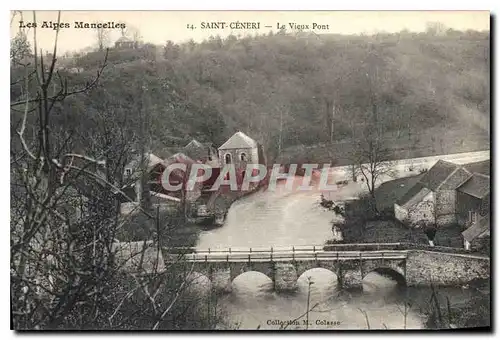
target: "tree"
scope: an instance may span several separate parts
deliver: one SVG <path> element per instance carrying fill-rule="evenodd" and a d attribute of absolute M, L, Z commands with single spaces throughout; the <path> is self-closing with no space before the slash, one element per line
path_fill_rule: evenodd
<path fill-rule="evenodd" d="M 370 195 L 370 201 L 373 212 L 379 213 L 377 208 L 375 190 L 377 181 L 382 180 L 387 176 L 394 177 L 394 162 L 390 161 L 392 157 L 391 151 L 388 145 L 385 132 L 388 130 L 388 122 L 383 117 L 385 102 L 385 90 L 389 84 L 384 70 L 385 62 L 381 56 L 378 48 L 369 44 L 367 57 L 360 64 L 360 72 L 366 83 L 366 92 L 363 92 L 364 102 L 366 106 L 365 124 L 361 131 L 357 131 L 353 128 L 354 139 L 350 156 L 351 161 L 354 166 L 351 169 L 353 176 L 361 175 Z"/>
<path fill-rule="evenodd" d="M 353 176 L 361 175 L 368 191 L 371 199 L 370 201 L 373 212 L 378 213 L 375 191 L 377 183 L 377 181 L 387 179 L 387 176 L 392 177 L 394 176 L 394 162 L 389 160 L 390 158 L 390 151 L 385 145 L 384 140 L 379 136 L 373 133 L 369 133 L 366 137 L 359 140 L 353 143 L 353 149 L 350 156 L 353 166 L 350 171 L 353 171 Z"/>
<path fill-rule="evenodd" d="M 122 29 L 122 36 L 124 36 L 128 38 L 133 41 L 136 45 L 140 43 L 142 39 L 142 36 L 139 29 L 137 27 L 127 24 L 125 28 Z"/>
<path fill-rule="evenodd" d="M 22 66 L 21 79 L 11 83 L 11 129 L 12 133 L 11 146 L 11 302 L 14 328 L 27 330 L 40 329 L 143 329 L 183 328 L 194 323 L 200 328 L 213 328 L 218 319 L 197 312 L 193 305 L 201 300 L 186 291 L 191 282 L 177 271 L 163 271 L 159 266 L 160 251 L 168 234 L 163 232 L 162 220 L 172 228 L 178 227 L 173 219 L 168 219 L 159 213 L 155 215 L 137 205 L 138 214 L 121 215 L 118 197 L 133 201 L 122 189 L 123 179 L 123 167 L 136 138 L 131 139 L 112 102 L 103 103 L 99 112 L 89 111 L 78 131 L 72 126 L 71 114 L 75 105 L 66 106 L 68 100 L 81 105 L 79 93 L 91 96 L 101 82 L 101 76 L 107 64 L 107 53 L 95 77 L 82 86 L 71 86 L 63 76 L 56 72 L 58 29 L 56 35 L 53 51 L 47 63 L 43 53 L 38 54 L 35 27 L 33 63 Z M 135 245 L 118 243 L 116 238 L 128 226 L 135 215 L 149 223 L 141 223 L 147 238 Z M 133 259 L 141 259 L 137 265 L 126 270 Z M 193 269 L 186 263 L 186 273 Z M 36 12 L 32 20 L 36 23 Z"/>
<path fill-rule="evenodd" d="M 108 29 L 101 27 L 99 25 L 93 30 L 95 30 L 95 34 L 97 45 L 99 51 L 103 51 L 105 48 L 109 46 L 110 40 L 110 32 Z"/>
<path fill-rule="evenodd" d="M 31 51 L 31 47 L 26 35 L 24 31 L 19 31 L 15 37 L 11 41 L 10 54 L 10 58 L 12 63 L 17 64 L 27 57 L 31 56 L 32 52 Z"/>

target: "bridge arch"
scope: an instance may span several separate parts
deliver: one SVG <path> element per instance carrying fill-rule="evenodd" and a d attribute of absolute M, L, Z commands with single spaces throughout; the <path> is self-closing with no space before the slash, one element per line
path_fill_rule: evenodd
<path fill-rule="evenodd" d="M 196 292 L 209 292 L 212 286 L 212 283 L 209 277 L 203 273 L 198 271 L 194 271 L 185 276 L 185 280 L 187 289 Z"/>
<path fill-rule="evenodd" d="M 274 286 L 273 279 L 264 273 L 260 271 L 254 270 L 248 270 L 238 274 L 232 279 L 231 284 L 232 290 L 236 291 L 240 289 L 249 289 L 253 290 L 258 289 L 269 290 L 273 290 Z"/>
<path fill-rule="evenodd" d="M 303 271 L 297 279 L 297 283 L 298 287 L 302 290 L 307 291 L 309 286 L 309 282 L 315 286 L 328 287 L 335 288 L 339 286 L 339 279 L 337 274 L 328 268 L 319 267 L 315 267 L 310 269 Z"/>
<path fill-rule="evenodd" d="M 399 285 L 406 285 L 406 279 L 404 275 L 400 269 L 396 267 L 392 266 L 380 266 L 375 268 L 374 268 L 367 272 L 365 272 L 362 279 L 364 280 L 370 273 L 376 273 L 389 278 L 395 281 Z"/>

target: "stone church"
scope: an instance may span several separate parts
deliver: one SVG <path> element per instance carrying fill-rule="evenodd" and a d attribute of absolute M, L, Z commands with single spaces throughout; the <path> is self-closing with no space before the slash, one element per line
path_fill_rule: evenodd
<path fill-rule="evenodd" d="M 265 164 L 265 159 L 262 147 L 254 140 L 239 130 L 222 145 L 218 148 L 219 158 L 221 166 L 228 164 L 234 164 L 237 169 L 245 168 L 247 164 Z"/>

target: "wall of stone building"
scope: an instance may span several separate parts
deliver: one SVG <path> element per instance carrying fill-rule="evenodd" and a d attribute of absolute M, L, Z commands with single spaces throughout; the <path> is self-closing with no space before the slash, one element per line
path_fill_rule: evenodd
<path fill-rule="evenodd" d="M 402 222 L 406 222 L 408 218 L 408 211 L 404 208 L 397 204 L 394 204 L 394 208 L 395 218 L 400 221 Z"/>
<path fill-rule="evenodd" d="M 434 221 L 435 197 L 433 191 L 424 197 L 422 201 L 418 203 L 413 207 L 409 210 L 409 214 L 408 218 L 411 224 L 415 224 L 421 221 L 425 221 L 431 223 L 435 222 Z"/>
<path fill-rule="evenodd" d="M 413 251 L 409 251 L 406 263 L 406 279 L 407 285 L 411 286 L 425 284 L 445 285 L 464 284 L 474 279 L 480 278 L 485 279 L 490 278 L 490 262 L 489 258 L 481 257 L 470 255 L 443 253 L 418 250 Z"/>
<path fill-rule="evenodd" d="M 435 204 L 434 199 L 434 195 L 431 191 L 428 195 L 423 198 L 421 202 L 420 202 L 408 209 L 405 208 L 397 204 L 394 205 L 394 210 L 396 219 L 405 223 L 408 223 L 415 226 L 418 222 L 423 221 L 434 222 L 434 210 Z"/>
<path fill-rule="evenodd" d="M 490 212 L 490 194 L 489 194 L 484 198 L 483 198 L 480 209 L 480 212 L 481 216 L 485 216 L 489 214 Z"/>
<path fill-rule="evenodd" d="M 475 211 L 479 212 L 481 209 L 481 205 L 482 203 L 480 199 L 474 197 L 467 194 L 461 192 L 457 192 L 456 209 L 457 217 L 457 221 L 460 225 L 467 226 L 469 223 L 469 211 Z"/>
<path fill-rule="evenodd" d="M 442 226 L 455 223 L 457 222 L 456 213 L 456 202 L 457 192 L 454 190 L 438 190 L 435 194 L 435 206 L 437 217 L 437 222 L 438 226 Z"/>
<path fill-rule="evenodd" d="M 258 152 L 257 148 L 242 148 L 240 149 L 235 149 L 219 150 L 219 159 L 222 166 L 226 164 L 225 158 L 227 153 L 231 154 L 231 164 L 235 164 L 236 168 L 246 168 L 246 164 L 258 164 Z M 245 153 L 247 161 L 242 161 L 240 157 L 241 153 Z"/>

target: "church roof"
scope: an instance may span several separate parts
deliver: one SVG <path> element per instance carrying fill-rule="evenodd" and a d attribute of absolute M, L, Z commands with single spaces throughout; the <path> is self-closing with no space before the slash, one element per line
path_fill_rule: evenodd
<path fill-rule="evenodd" d="M 224 149 L 232 149 L 249 148 L 253 148 L 257 147 L 257 143 L 251 138 L 242 132 L 238 131 L 231 137 L 221 146 L 220 145 L 219 150 Z"/>

